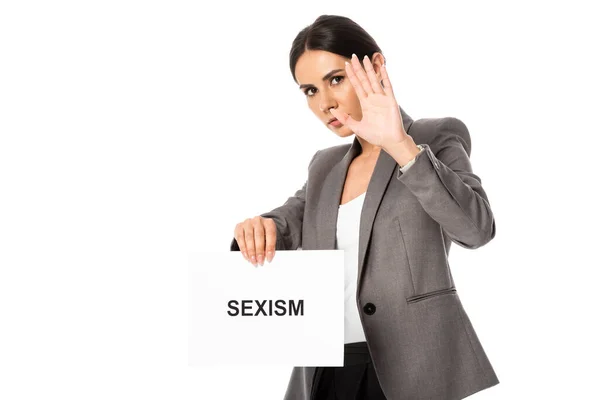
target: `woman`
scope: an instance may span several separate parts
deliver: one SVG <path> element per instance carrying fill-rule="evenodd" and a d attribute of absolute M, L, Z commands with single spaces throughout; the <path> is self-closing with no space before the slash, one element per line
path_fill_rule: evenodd
<path fill-rule="evenodd" d="M 469 159 L 471 142 L 467 127 L 457 118 L 423 119 L 413 121 L 397 104 L 381 50 L 370 35 L 349 18 L 323 15 L 300 32 L 294 40 L 290 54 L 291 71 L 311 110 L 332 132 L 341 137 L 355 136 L 353 143 L 318 150 L 309 164 L 307 181 L 283 206 L 237 224 L 231 246 L 255 266 L 272 260 L 276 250 L 296 250 L 343 249 L 346 253 L 345 354 L 343 367 L 295 367 L 284 399 L 382 399 L 403 400 L 432 399 L 447 400 L 462 399 L 499 382 L 458 296 L 447 259 L 452 242 L 471 250 L 482 246 L 495 237 L 495 221 L 479 177 L 473 173 Z"/>

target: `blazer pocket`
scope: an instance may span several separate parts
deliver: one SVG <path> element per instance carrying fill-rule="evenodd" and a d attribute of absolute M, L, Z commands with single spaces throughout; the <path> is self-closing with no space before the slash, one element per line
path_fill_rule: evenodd
<path fill-rule="evenodd" d="M 442 295 L 456 293 L 456 288 L 454 287 L 450 287 L 452 288 L 447 288 L 426 293 L 413 296 L 406 298 L 407 303 L 410 304 L 434 297 L 440 296 Z"/>
<path fill-rule="evenodd" d="M 404 238 L 404 234 L 403 234 L 400 222 L 400 218 L 397 216 L 393 218 L 393 223 L 397 229 L 398 239 L 402 246 L 403 250 L 406 269 L 409 275 L 411 287 L 415 292 L 415 287 L 413 277 L 411 265 L 408 255 L 408 250 Z"/>

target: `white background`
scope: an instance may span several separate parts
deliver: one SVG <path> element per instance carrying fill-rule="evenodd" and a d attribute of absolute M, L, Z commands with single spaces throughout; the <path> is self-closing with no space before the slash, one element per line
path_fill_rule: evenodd
<path fill-rule="evenodd" d="M 472 399 L 531 399 L 598 398 L 598 306 L 598 124 L 599 94 L 598 28 L 594 2 L 436 2 L 432 1 L 258 3 L 155 1 L 50 2 L 4 1 L 0 12 L 0 399 L 17 399 L 282 399 L 292 369 L 215 367 L 202 370 L 187 366 L 187 261 L 189 252 L 229 248 L 235 223 L 280 205 L 304 183 L 308 162 L 317 149 L 344 143 L 311 114 L 288 69 L 288 53 L 295 34 L 321 14 L 347 15 L 365 28 L 383 49 L 398 102 L 413 119 L 452 116 L 463 120 L 472 134 L 472 167 L 481 178 L 497 221 L 497 238 L 474 252 L 453 245 L 450 262 L 460 296 L 501 382 Z"/>

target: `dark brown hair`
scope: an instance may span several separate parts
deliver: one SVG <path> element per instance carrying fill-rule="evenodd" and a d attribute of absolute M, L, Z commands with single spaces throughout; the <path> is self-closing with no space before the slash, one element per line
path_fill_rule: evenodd
<path fill-rule="evenodd" d="M 337 54 L 350 59 L 354 52 L 361 61 L 366 54 L 371 59 L 375 52 L 383 53 L 373 38 L 361 27 L 356 23 L 347 17 L 332 15 L 321 15 L 310 25 L 301 30 L 293 41 L 289 56 L 289 64 L 292 75 L 296 84 L 295 68 L 298 60 L 303 53 L 308 50 L 321 50 Z"/>

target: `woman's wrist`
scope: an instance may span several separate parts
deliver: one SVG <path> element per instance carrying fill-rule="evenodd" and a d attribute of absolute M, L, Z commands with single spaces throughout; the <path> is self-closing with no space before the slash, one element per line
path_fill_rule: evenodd
<path fill-rule="evenodd" d="M 400 167 L 402 171 L 404 171 L 408 169 L 416 160 L 416 155 L 414 158 L 409 161 L 406 165 Z M 421 152 L 424 148 L 421 144 L 417 145 L 417 146 Z"/>
<path fill-rule="evenodd" d="M 412 138 L 409 134 L 406 139 L 399 143 L 393 144 L 385 147 L 386 152 L 392 156 L 401 167 L 406 166 L 409 162 L 414 160 L 421 151 L 423 146 L 417 146 Z"/>

